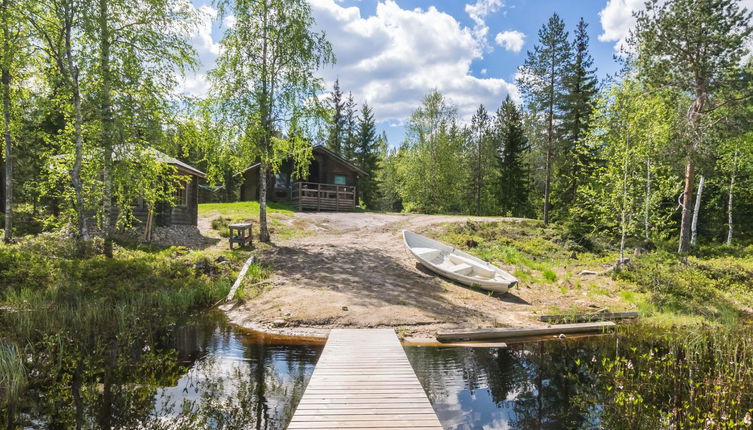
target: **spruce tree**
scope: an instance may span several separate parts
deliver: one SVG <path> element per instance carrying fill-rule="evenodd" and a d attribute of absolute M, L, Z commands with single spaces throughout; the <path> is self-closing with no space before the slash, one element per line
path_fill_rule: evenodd
<path fill-rule="evenodd" d="M 329 122 L 329 129 L 326 144 L 327 144 L 327 148 L 340 155 L 342 151 L 344 120 L 345 119 L 343 115 L 344 103 L 338 80 L 335 81 L 334 86 L 329 98 L 329 107 L 331 112 L 331 116 Z"/>
<path fill-rule="evenodd" d="M 543 218 L 545 225 L 549 220 L 549 213 L 552 169 L 558 136 L 557 126 L 562 116 L 564 101 L 566 93 L 565 80 L 569 67 L 571 52 L 565 25 L 561 18 L 555 13 L 538 32 L 539 41 L 532 51 L 528 51 L 526 60 L 520 71 L 519 83 L 524 96 L 528 102 L 530 110 L 543 116 L 546 126 L 546 139 L 544 143 L 544 189 Z"/>
<path fill-rule="evenodd" d="M 494 174 L 495 144 L 491 131 L 491 120 L 488 112 L 484 106 L 480 105 L 471 120 L 471 124 L 466 131 L 466 149 L 470 175 L 469 179 L 470 191 L 468 196 L 469 204 L 472 213 L 479 215 L 491 213 L 494 205 L 493 200 L 492 186 L 495 179 Z"/>
<path fill-rule="evenodd" d="M 358 142 L 358 120 L 356 110 L 356 104 L 353 98 L 352 92 L 349 92 L 347 100 L 344 106 L 344 125 L 342 133 L 343 135 L 341 155 L 347 160 L 352 162 L 356 161 L 356 149 Z"/>
<path fill-rule="evenodd" d="M 497 187 L 499 205 L 502 213 L 522 217 L 531 215 L 529 195 L 530 191 L 529 169 L 525 161 L 525 154 L 530 148 L 524 129 L 521 113 L 508 95 L 496 113 L 495 124 L 495 129 L 499 146 L 497 154 L 499 178 Z"/>
<path fill-rule="evenodd" d="M 372 207 L 375 201 L 375 196 L 378 186 L 376 173 L 379 154 L 379 149 L 377 146 L 376 132 L 373 112 L 366 102 L 362 107 L 358 125 L 357 144 L 355 153 L 357 164 L 370 175 L 360 179 L 360 196 L 367 207 Z"/>
<path fill-rule="evenodd" d="M 555 169 L 557 181 L 552 192 L 553 207 L 558 217 L 562 218 L 566 216 L 576 196 L 578 187 L 582 184 L 591 164 L 589 153 L 584 146 L 584 138 L 589 127 L 594 106 L 594 102 L 598 89 L 598 80 L 591 56 L 589 52 L 589 37 L 587 33 L 587 23 L 581 18 L 576 28 L 572 48 L 572 61 L 569 65 L 564 78 L 565 96 L 563 100 L 563 111 L 561 127 L 561 137 Z"/>

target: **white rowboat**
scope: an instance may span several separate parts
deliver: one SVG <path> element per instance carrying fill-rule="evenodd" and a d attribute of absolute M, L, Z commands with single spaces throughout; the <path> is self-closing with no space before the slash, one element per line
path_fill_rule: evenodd
<path fill-rule="evenodd" d="M 469 286 L 476 286 L 491 291 L 504 293 L 518 282 L 517 278 L 495 266 L 471 255 L 442 243 L 404 229 L 403 234 L 404 242 L 407 248 L 416 259 L 426 267 L 438 274 Z"/>

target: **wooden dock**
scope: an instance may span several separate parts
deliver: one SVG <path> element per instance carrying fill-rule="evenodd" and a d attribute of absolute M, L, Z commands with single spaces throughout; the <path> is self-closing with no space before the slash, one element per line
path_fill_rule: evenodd
<path fill-rule="evenodd" d="M 567 334 L 576 333 L 605 332 L 615 327 L 615 323 L 611 321 L 603 322 L 581 323 L 551 325 L 544 327 L 510 328 L 468 329 L 444 331 L 437 332 L 437 339 L 441 342 L 471 340 L 505 339 L 521 337 Z"/>
<path fill-rule="evenodd" d="M 332 329 L 330 334 L 303 396 L 287 429 L 399 429 L 403 428 L 420 429 L 443 429 L 422 387 L 415 374 L 393 329 Z"/>

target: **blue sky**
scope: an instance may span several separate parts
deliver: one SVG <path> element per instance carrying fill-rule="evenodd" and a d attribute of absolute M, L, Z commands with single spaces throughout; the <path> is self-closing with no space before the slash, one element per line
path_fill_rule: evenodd
<path fill-rule="evenodd" d="M 391 145 L 398 145 L 403 139 L 405 122 L 413 109 L 420 105 L 423 95 L 435 87 L 457 106 L 461 119 L 467 120 L 480 103 L 495 111 L 507 94 L 519 101 L 515 77 L 517 69 L 537 41 L 537 32 L 555 11 L 563 18 L 570 34 L 581 16 L 588 22 L 592 53 L 600 77 L 615 73 L 618 67 L 613 58 L 616 47 L 627 34 L 633 24 L 632 12 L 641 6 L 643 0 L 444 0 L 309 0 L 317 27 L 326 32 L 338 59 L 336 64 L 319 72 L 329 85 L 338 77 L 344 91 L 352 91 L 357 102 L 367 101 L 374 108 L 380 130 L 386 130 Z M 224 25 L 231 25 L 233 17 L 218 17 L 209 0 L 192 0 L 194 5 L 203 12 L 205 19 L 191 40 L 199 55 L 200 69 L 183 79 L 182 92 L 202 96 L 207 90 L 206 71 L 211 68 L 219 52 L 218 42 Z"/>

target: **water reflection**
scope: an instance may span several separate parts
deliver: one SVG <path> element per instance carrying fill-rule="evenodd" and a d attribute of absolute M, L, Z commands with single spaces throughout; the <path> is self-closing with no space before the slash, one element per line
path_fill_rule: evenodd
<path fill-rule="evenodd" d="M 604 342 L 592 340 L 567 341 L 554 341 L 512 346 L 508 349 L 492 348 L 443 348 L 407 347 L 406 352 L 440 419 L 446 429 L 504 429 L 511 428 L 534 429 L 598 428 L 599 414 L 594 388 L 595 376 L 583 371 L 583 367 L 576 364 L 582 360 L 591 359 L 597 349 L 607 346 Z"/>
<path fill-rule="evenodd" d="M 227 428 L 284 429 L 292 416 L 294 409 L 302 395 L 322 348 L 316 345 L 289 345 L 277 343 L 269 343 L 270 339 L 243 333 L 231 327 L 212 321 L 204 321 L 200 324 L 180 327 L 176 332 L 176 345 L 179 357 L 190 364 L 189 370 L 172 386 L 159 388 L 155 396 L 156 400 L 155 409 L 162 425 L 167 428 Z"/>

